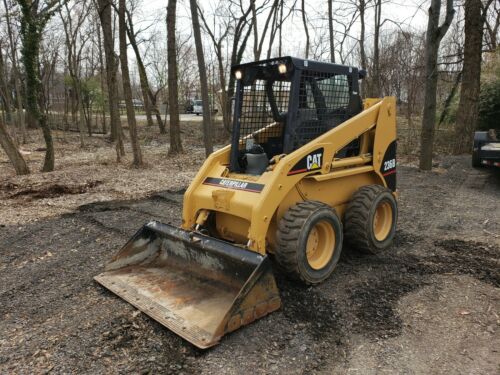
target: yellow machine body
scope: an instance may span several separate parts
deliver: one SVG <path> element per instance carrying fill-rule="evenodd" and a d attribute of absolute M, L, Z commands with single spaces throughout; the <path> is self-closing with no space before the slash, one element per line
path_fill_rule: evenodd
<path fill-rule="evenodd" d="M 301 201 L 314 200 L 326 203 L 335 208 L 341 216 L 353 193 L 363 186 L 373 184 L 387 185 L 384 175 L 383 163 L 385 152 L 396 139 L 396 105 L 394 96 L 381 99 L 366 99 L 362 112 L 290 154 L 281 158 L 260 176 L 232 173 L 228 171 L 230 145 L 215 152 L 207 158 L 197 175 L 185 193 L 184 199 L 182 229 L 191 230 L 198 224 L 204 224 L 203 215 L 209 212 L 216 214 L 217 232 L 221 238 L 244 246 L 248 249 L 263 254 L 273 252 L 277 224 L 288 208 Z M 325 149 L 318 168 L 304 173 L 288 174 L 299 161 L 319 148 Z M 336 160 L 336 153 L 352 141 L 361 136 L 360 155 Z M 255 190 L 249 189 L 255 184 L 260 186 Z"/>
<path fill-rule="evenodd" d="M 302 203 L 325 207 L 336 217 L 343 221 L 346 207 L 359 189 L 368 186 L 382 187 L 391 200 L 395 196 L 396 148 L 396 98 L 366 99 L 362 105 L 358 100 L 356 110 L 344 120 L 319 133 L 286 153 L 273 152 L 260 173 L 235 172 L 234 163 L 238 150 L 244 150 L 249 139 L 259 144 L 271 143 L 271 136 L 294 124 L 292 120 L 301 110 L 310 112 L 306 102 L 299 100 L 306 82 L 310 82 L 312 88 L 318 90 L 318 78 L 307 76 L 301 82 L 297 74 L 312 67 L 309 61 L 288 58 L 278 66 L 276 60 L 268 60 L 244 73 L 255 81 L 255 74 L 265 77 L 275 74 L 280 85 L 288 79 L 295 83 L 295 96 L 285 90 L 271 99 L 274 122 L 263 121 L 257 130 L 238 135 L 240 128 L 239 117 L 235 116 L 236 131 L 232 144 L 213 153 L 205 161 L 184 195 L 181 229 L 157 222 L 147 223 L 111 260 L 95 280 L 162 324 L 200 348 L 207 348 L 218 343 L 222 336 L 280 308 L 281 302 L 268 255 L 278 248 L 278 225 L 289 209 Z M 351 68 L 318 62 L 315 66 L 321 75 L 330 68 L 350 74 Z M 248 89 L 239 81 L 238 90 L 262 96 L 265 90 Z M 358 98 L 357 74 L 350 84 L 351 98 Z M 276 98 L 287 103 L 288 115 L 276 110 Z M 341 151 L 355 141 L 357 145 L 355 154 L 341 155 Z M 235 113 L 243 115 L 247 103 L 240 100 Z M 319 79 L 337 78 L 334 72 Z M 326 228 L 324 220 L 317 228 Z M 267 107 L 258 105 L 264 112 Z"/>

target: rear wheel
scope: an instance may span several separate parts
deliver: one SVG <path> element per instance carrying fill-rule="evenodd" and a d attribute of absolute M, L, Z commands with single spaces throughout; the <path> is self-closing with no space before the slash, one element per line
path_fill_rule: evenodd
<path fill-rule="evenodd" d="M 331 207 L 322 203 L 313 201 L 299 203 L 288 210 L 279 223 L 277 234 L 277 248 L 275 252 L 275 259 L 284 271 L 292 277 L 308 284 L 317 284 L 326 279 L 333 271 L 340 257 L 343 237 L 341 222 L 336 213 Z"/>
<path fill-rule="evenodd" d="M 345 236 L 348 243 L 355 248 L 364 252 L 375 253 L 385 249 L 391 245 L 396 231 L 397 213 L 397 204 L 392 192 L 388 189 L 380 185 L 369 185 L 361 188 L 354 194 L 346 210 L 345 217 Z"/>
<path fill-rule="evenodd" d="M 478 168 L 482 167 L 480 158 L 478 152 L 479 151 L 473 151 L 472 156 L 472 167 L 477 168 Z"/>
<path fill-rule="evenodd" d="M 479 155 L 481 146 L 480 143 L 476 140 L 475 139 L 473 144 L 472 159 L 472 167 L 477 168 L 478 168 L 482 167 L 480 157 Z"/>

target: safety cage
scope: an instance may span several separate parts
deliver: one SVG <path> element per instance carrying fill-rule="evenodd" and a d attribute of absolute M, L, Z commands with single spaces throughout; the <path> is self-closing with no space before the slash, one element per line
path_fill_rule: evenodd
<path fill-rule="evenodd" d="M 289 153 L 299 148 L 360 112 L 362 108 L 358 80 L 364 77 L 365 73 L 355 68 L 335 64 L 311 61 L 290 57 L 282 57 L 268 60 L 233 66 L 231 73 L 236 79 L 236 88 L 231 149 L 230 169 L 234 172 L 257 174 L 262 173 L 270 160 L 276 155 Z M 257 154 L 262 160 L 258 163 L 261 167 L 252 167 Z M 349 148 L 359 147 L 355 140 L 344 152 L 349 152 Z"/>

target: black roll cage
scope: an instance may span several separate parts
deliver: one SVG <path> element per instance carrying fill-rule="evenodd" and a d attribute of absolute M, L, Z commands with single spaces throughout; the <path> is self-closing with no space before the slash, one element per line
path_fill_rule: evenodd
<path fill-rule="evenodd" d="M 230 172 L 242 172 L 239 163 L 240 122 L 244 87 L 252 84 L 257 79 L 266 80 L 265 91 L 270 106 L 273 120 L 284 124 L 283 139 L 283 153 L 287 154 L 295 150 L 294 146 L 293 137 L 298 121 L 299 98 L 302 78 L 310 84 L 311 90 L 316 106 L 318 119 L 323 119 L 325 115 L 325 99 L 317 84 L 317 80 L 302 74 L 306 72 L 335 75 L 346 75 L 349 83 L 349 117 L 356 115 L 362 110 L 362 103 L 359 91 L 359 79 L 363 79 L 366 75 L 366 71 L 353 67 L 330 63 L 306 60 L 288 56 L 237 65 L 231 67 L 231 75 L 238 71 L 243 72 L 242 79 L 236 79 L 235 101 L 233 119 L 233 129 L 231 141 L 230 164 Z M 279 112 L 273 90 L 273 84 L 277 81 L 289 81 L 291 85 L 288 104 L 286 112 Z M 279 64 L 286 64 L 286 73 L 280 74 L 278 70 Z"/>

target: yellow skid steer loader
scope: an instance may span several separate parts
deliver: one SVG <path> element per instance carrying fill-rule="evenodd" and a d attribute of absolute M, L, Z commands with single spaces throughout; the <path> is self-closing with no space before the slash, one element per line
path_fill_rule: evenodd
<path fill-rule="evenodd" d="M 289 276 L 308 284 L 319 284 L 331 274 L 339 260 L 344 238 L 352 247 L 372 252 L 388 248 L 394 236 L 397 217 L 396 190 L 396 111 L 395 98 L 360 100 L 359 81 L 366 73 L 352 67 L 287 57 L 273 59 L 234 66 L 231 73 L 237 79 L 231 144 L 215 152 L 208 157 L 185 193 L 181 228 L 153 221 L 146 224 L 107 264 L 104 272 L 95 277 L 98 282 L 179 335 L 200 348 L 207 348 L 217 344 L 222 336 L 279 308 L 281 303 L 271 266 L 271 258 Z"/>

